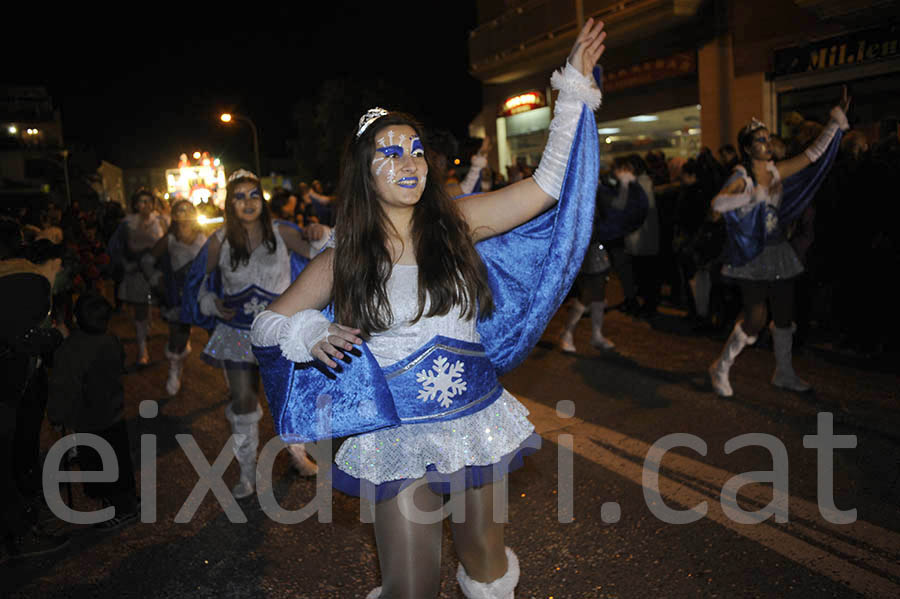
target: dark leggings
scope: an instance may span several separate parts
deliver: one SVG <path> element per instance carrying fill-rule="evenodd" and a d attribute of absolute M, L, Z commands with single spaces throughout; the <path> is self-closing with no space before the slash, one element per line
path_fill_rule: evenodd
<path fill-rule="evenodd" d="M 766 324 L 768 319 L 767 308 L 767 300 L 771 309 L 773 322 L 777 328 L 788 328 L 792 324 L 794 308 L 794 278 L 783 280 L 765 281 L 743 280 L 739 281 L 743 303 L 743 321 L 741 327 L 746 334 L 752 337 L 757 335 Z"/>
<path fill-rule="evenodd" d="M 374 526 L 382 579 L 381 599 L 421 599 L 438 596 L 440 588 L 441 547 L 443 530 L 442 519 L 434 515 L 442 510 L 443 498 L 433 492 L 423 480 L 403 490 L 395 498 L 376 504 Z M 507 569 L 503 530 L 504 524 L 496 522 L 493 513 L 493 500 L 494 484 L 474 489 L 464 491 L 465 519 L 459 523 L 451 522 L 455 550 L 470 578 L 484 582 L 492 581 L 503 576 Z M 417 523 L 408 520 L 406 514 L 415 514 L 416 510 L 428 514 L 429 523 Z"/>
<path fill-rule="evenodd" d="M 180 354 L 183 352 L 187 345 L 190 335 L 191 325 L 177 322 L 169 322 L 169 333 L 168 348 L 170 352 Z"/>

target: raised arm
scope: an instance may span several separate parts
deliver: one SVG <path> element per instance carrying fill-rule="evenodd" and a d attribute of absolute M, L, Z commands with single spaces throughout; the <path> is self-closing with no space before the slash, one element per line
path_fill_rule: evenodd
<path fill-rule="evenodd" d="M 332 358 L 341 360 L 344 356 L 342 352 L 351 350 L 353 345 L 362 343 L 359 330 L 331 322 L 320 312 L 330 303 L 332 294 L 334 249 L 328 248 L 311 261 L 284 293 L 255 318 L 251 328 L 251 338 L 253 345 L 264 347 L 278 345 L 285 357 L 295 362 L 308 362 L 317 358 L 333 369 L 338 365 Z"/>
<path fill-rule="evenodd" d="M 585 102 L 593 111 L 600 105 L 601 93 L 593 84 L 592 71 L 605 49 L 604 42 L 606 35 L 603 22 L 589 19 L 578 36 L 563 71 L 554 74 L 550 83 L 560 91 L 555 107 L 549 138 L 538 168 L 533 176 L 498 190 L 461 199 L 458 204 L 476 241 L 506 232 L 530 220 L 555 204 L 559 197 L 575 131 Z"/>
<path fill-rule="evenodd" d="M 816 140 L 803 152 L 793 158 L 776 163 L 776 167 L 782 180 L 795 174 L 818 160 L 827 150 L 838 129 L 846 131 L 850 127 L 846 115 L 852 99 L 848 96 L 847 87 L 843 86 L 842 98 L 839 104 L 830 111 L 830 119 Z"/>

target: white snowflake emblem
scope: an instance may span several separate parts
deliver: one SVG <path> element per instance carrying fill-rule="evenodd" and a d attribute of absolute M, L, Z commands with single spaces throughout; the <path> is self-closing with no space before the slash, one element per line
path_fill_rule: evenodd
<path fill-rule="evenodd" d="M 769 211 L 766 215 L 766 220 L 765 224 L 767 233 L 773 233 L 777 229 L 778 225 L 778 218 L 775 212 Z"/>
<path fill-rule="evenodd" d="M 243 311 L 245 315 L 253 316 L 254 317 L 266 309 L 268 304 L 266 302 L 262 302 L 256 297 L 254 297 L 249 301 L 243 304 Z"/>
<path fill-rule="evenodd" d="M 418 398 L 425 402 L 432 400 L 439 402 L 442 407 L 446 408 L 452 405 L 452 398 L 466 391 L 467 384 L 460 375 L 464 370 L 464 363 L 458 359 L 452 366 L 444 355 L 433 359 L 433 366 L 431 371 L 422 370 L 416 374 L 417 382 L 422 383 L 423 388 L 419 390 Z"/>

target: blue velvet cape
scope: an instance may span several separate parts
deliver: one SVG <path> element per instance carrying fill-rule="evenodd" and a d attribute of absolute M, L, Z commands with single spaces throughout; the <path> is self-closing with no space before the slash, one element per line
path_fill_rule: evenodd
<path fill-rule="evenodd" d="M 199 299 L 201 288 L 206 271 L 210 243 L 217 231 L 210 235 L 206 242 L 192 262 L 187 276 L 182 295 L 181 312 L 180 321 L 200 326 L 210 331 L 215 328 L 218 319 L 214 316 L 207 316 L 201 313 L 199 305 Z M 220 270 L 217 266 L 210 274 L 206 282 L 206 289 L 214 293 L 222 299 L 224 295 Z M 309 262 L 307 258 L 293 252 L 289 252 L 291 261 L 291 280 L 294 280 Z M 299 227 L 289 221 L 275 220 L 273 223 L 300 231 Z"/>
<path fill-rule="evenodd" d="M 509 372 L 524 360 L 567 295 L 579 270 L 591 236 L 599 168 L 598 136 L 593 113 L 585 106 L 582 111 L 566 170 L 560 199 L 552 209 L 508 232 L 479 242 L 476 247 L 486 267 L 495 306 L 493 314 L 476 323 L 482 344 L 498 375 Z M 278 346 L 254 347 L 276 431 L 286 442 L 303 442 L 362 433 L 397 425 L 399 421 L 384 374 L 364 342 L 355 356 L 348 356 L 335 374 L 318 361 L 297 364 L 286 359 Z M 333 321 L 333 312 L 330 306 L 322 312 Z"/>
<path fill-rule="evenodd" d="M 815 196 L 826 176 L 838 152 L 843 132 L 838 130 L 823 156 L 818 160 L 783 181 L 783 193 L 781 205 L 775 210 L 780 228 L 772 234 L 767 233 L 766 225 L 767 213 L 774 208 L 761 201 L 746 213 L 740 209 L 732 210 L 724 213 L 727 235 L 723 258 L 724 263 L 733 266 L 743 266 L 761 254 L 769 237 L 783 236 L 785 227 L 800 216 Z"/>

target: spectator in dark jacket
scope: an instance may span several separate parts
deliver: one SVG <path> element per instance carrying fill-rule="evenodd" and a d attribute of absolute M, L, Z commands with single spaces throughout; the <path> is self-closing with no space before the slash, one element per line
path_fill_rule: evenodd
<path fill-rule="evenodd" d="M 97 525 L 101 529 L 112 529 L 135 520 L 137 516 L 137 497 L 128 431 L 123 415 L 124 397 L 121 377 L 124 371 L 124 352 L 118 339 L 106 331 L 113 308 L 100 294 L 89 293 L 78 298 L 75 308 L 77 327 L 55 353 L 54 364 L 50 378 L 50 397 L 47 411 L 49 420 L 77 433 L 91 433 L 102 438 L 114 452 L 118 467 L 118 479 L 112 482 L 85 483 L 85 494 L 115 508 L 115 513 L 112 518 Z M 100 453 L 93 447 L 82 445 L 79 449 L 79 463 L 82 470 L 97 471 L 104 470 Z"/>

